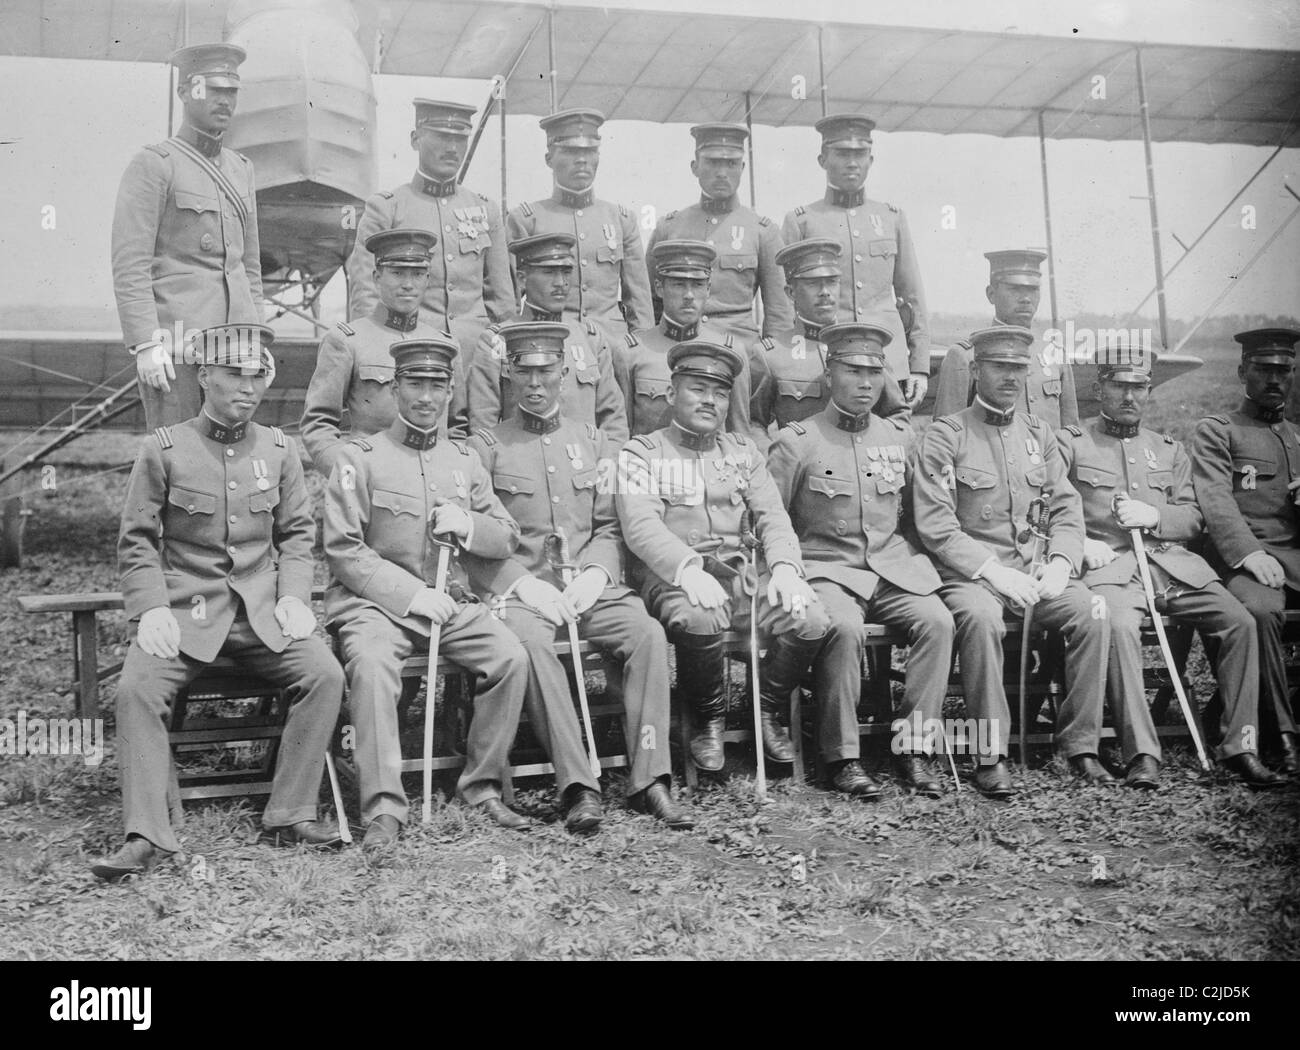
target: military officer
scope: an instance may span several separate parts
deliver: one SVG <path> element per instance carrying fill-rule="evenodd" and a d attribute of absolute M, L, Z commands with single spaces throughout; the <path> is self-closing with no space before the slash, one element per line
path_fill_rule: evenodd
<path fill-rule="evenodd" d="M 363 820 L 368 824 L 363 849 L 376 850 L 396 841 L 409 810 L 401 783 L 402 764 L 397 713 L 403 659 L 427 646 L 432 624 L 441 625 L 440 654 L 476 677 L 474 713 L 456 794 L 504 827 L 524 830 L 530 822 L 505 806 L 501 793 L 527 684 L 527 658 L 516 637 L 472 597 L 469 576 L 486 574 L 518 546 L 519 530 L 493 493 L 491 479 L 476 454 L 464 444 L 440 434 L 439 422 L 447 401 L 457 343 L 451 336 L 399 341 L 390 347 L 395 369 L 393 391 L 398 413 L 390 428 L 369 438 L 354 438 L 339 452 L 326 490 L 324 513 L 325 554 L 331 577 L 325 600 L 328 620 L 340 637 L 349 685 L 349 705 L 354 726 Z M 430 532 L 448 537 L 457 547 L 443 590 L 434 588 L 439 552 Z"/>
<path fill-rule="evenodd" d="M 607 433 L 617 448 L 629 437 L 624 399 L 615 378 L 611 348 L 603 331 L 594 322 L 570 320 L 565 346 L 566 366 L 573 377 L 562 392 L 561 413 L 568 419 L 592 424 Z M 523 313 L 514 321 L 561 322 L 572 282 L 575 240 L 572 234 L 550 232 L 511 242 L 509 248 L 517 263 Z M 511 386 L 512 373 L 498 324 L 484 332 L 470 374 L 469 418 L 474 431 L 494 428 L 499 421 L 513 415 L 520 396 Z"/>
<path fill-rule="evenodd" d="M 914 408 L 923 399 L 928 384 L 930 344 L 928 317 L 918 263 L 905 216 L 896 205 L 866 199 L 864 186 L 872 161 L 872 133 L 876 123 L 860 115 L 828 115 L 815 124 L 823 140 L 818 162 L 827 174 L 828 187 L 823 199 L 795 209 L 786 216 L 781 231 L 786 245 L 810 238 L 831 238 L 842 246 L 845 277 L 840 286 L 839 309 L 841 321 L 876 321 L 907 337 L 888 358 L 888 366 L 900 378 L 909 405 Z"/>
<path fill-rule="evenodd" d="M 1041 265 L 1047 254 L 1034 248 L 985 252 L 991 270 L 985 295 L 994 308 L 994 325 L 1012 325 L 1029 328 L 1037 311 L 1041 293 Z M 1072 365 L 1058 347 L 1047 346 L 1036 353 L 1031 364 L 1020 409 L 1043 418 L 1055 432 L 1062 427 L 1080 423 Z M 970 404 L 974 396 L 974 384 L 971 374 L 973 349 L 968 340 L 961 340 L 949 349 L 938 373 L 933 413 L 935 417 L 957 413 Z"/>
<path fill-rule="evenodd" d="M 975 786 L 986 795 L 1002 799 L 1014 793 L 1004 759 L 1010 718 L 1003 678 L 1004 613 L 1034 605 L 1034 623 L 1064 634 L 1068 688 L 1058 714 L 1055 738 L 1057 749 L 1084 782 L 1101 784 L 1114 782 L 1097 758 L 1102 721 L 1109 618 L 1095 615 L 1091 594 L 1073 575 L 1081 569 L 1085 534 L 1080 497 L 1070 485 L 1054 435 L 1041 419 L 1017 411 L 1031 359 L 1032 332 L 1014 325 L 972 332 L 977 390 L 973 405 L 956 414 L 937 418 L 922 437 L 913 491 L 916 527 L 922 541 L 936 560 L 944 585 L 939 593 L 954 615 L 963 689 L 972 716 L 987 722 L 990 753 L 981 756 Z M 1045 500 L 1049 516 L 1044 561 L 1034 565 L 1026 518 L 1035 499 Z"/>
<path fill-rule="evenodd" d="M 371 314 L 329 330 L 321 341 L 316 366 L 305 396 L 301 428 L 302 439 L 318 471 L 328 479 L 335 457 L 351 435 L 365 436 L 387 429 L 397 414 L 390 388 L 393 380 L 393 363 L 388 351 L 394 341 L 435 336 L 440 332 L 420 316 L 420 302 L 429 279 L 429 259 L 438 238 L 431 231 L 413 229 L 381 230 L 367 239 L 366 250 L 375 260 L 375 284 L 380 299 Z M 463 436 L 467 427 L 466 385 L 462 376 L 454 376 L 449 405 L 450 420 L 443 421 L 452 436 Z M 345 436 L 341 428 L 343 410 L 347 411 L 351 432 Z"/>
<path fill-rule="evenodd" d="M 745 144 L 750 131 L 742 124 L 706 123 L 690 128 L 696 146 L 691 171 L 701 186 L 701 201 L 665 215 L 657 225 L 647 248 L 654 284 L 655 247 L 660 241 L 703 241 L 717 248 L 703 319 L 733 336 L 741 347 L 758 340 L 760 333 L 754 314 L 756 296 L 762 297 L 762 335 L 771 336 L 789 329 L 793 321 L 776 256 L 783 244 L 779 229 L 766 217 L 739 203 L 737 192 L 745 165 Z"/>
<path fill-rule="evenodd" d="M 610 481 L 617 453 L 607 433 L 562 412 L 568 329 L 564 324 L 542 322 L 507 325 L 503 330 L 517 410 L 493 430 L 479 430 L 469 442 L 490 472 L 496 493 L 521 530 L 520 548 L 500 564 L 481 594 L 492 603 L 498 617 L 518 635 L 531 660 L 527 704 L 532 723 L 555 765 L 557 787 L 570 831 L 594 831 L 601 821 L 599 784 L 592 776 L 564 669 L 554 651 L 557 627 L 577 622 L 581 638 L 622 661 L 627 755 L 631 762 L 627 786 L 630 805 L 679 829 L 694 823 L 672 800 L 669 731 L 669 687 L 667 645 L 663 630 L 622 580 L 622 547 Z M 573 577 L 566 582 L 555 556 L 571 563 Z"/>
<path fill-rule="evenodd" d="M 722 429 L 730 391 L 744 367 L 744 355 L 729 346 L 698 341 L 680 343 L 669 350 L 671 424 L 629 440 L 620 459 L 616 502 L 627 548 L 641 564 L 642 595 L 650 612 L 662 622 L 677 648 L 678 693 L 690 707 L 696 727 L 689 744 L 692 758 L 702 770 L 717 771 L 723 767 L 725 715 L 723 631 L 748 629 L 751 595 L 758 593 L 758 628 L 772 637 L 761 667 L 761 721 L 764 752 L 777 763 L 793 761 L 794 747 L 779 717 L 829 626 L 826 614 L 805 580 L 798 540 L 762 456 L 749 438 Z M 758 580 L 746 568 L 742 518 L 749 518 L 767 570 Z"/>
<path fill-rule="evenodd" d="M 770 449 L 769 468 L 799 539 L 806 576 L 830 619 L 830 628 L 814 664 L 815 691 L 820 707 L 820 749 L 839 791 L 868 798 L 880 795 L 881 788 L 861 767 L 857 711 L 865 646 L 863 626 L 868 620 L 906 628 L 910 642 L 895 768 L 903 784 L 926 795 L 938 795 L 941 790 L 924 752 L 934 741 L 913 732 L 913 725 L 932 725 L 941 717 L 954 635 L 953 618 L 937 594 L 941 582 L 932 562 L 905 537 L 900 517 L 910 514 L 908 489 L 915 438 L 906 420 L 883 419 L 872 412 L 885 380 L 884 346 L 892 336 L 886 328 L 868 324 L 832 324 L 820 332 L 826 347 L 825 381 L 830 394 L 822 413 L 782 428 Z"/>
<path fill-rule="evenodd" d="M 350 287 L 349 317 L 357 320 L 371 315 L 379 299 L 376 269 L 367 241 L 378 231 L 397 228 L 418 228 L 436 233 L 440 247 L 430 258 L 430 278 L 421 303 L 424 321 L 457 337 L 462 353 L 461 371 L 467 372 L 479 335 L 489 323 L 509 316 L 513 307 L 513 293 L 498 203 L 459 184 L 458 178 L 468 145 L 474 108 L 459 103 L 419 98 L 414 100 L 415 124 L 410 141 L 419 158 L 417 171 L 410 182 L 368 198 L 346 268 Z"/>
<path fill-rule="evenodd" d="M 215 326 L 198 334 L 198 381 L 207 394 L 202 413 L 184 423 L 155 430 L 141 445 L 128 485 L 117 549 L 127 618 L 140 624 L 125 661 L 117 693 L 117 735 L 127 842 L 115 855 L 92 866 L 95 875 L 106 880 L 143 872 L 181 849 L 169 817 L 169 800 L 179 806 L 168 736 L 169 707 L 179 692 L 219 655 L 235 658 L 244 669 L 288 691 L 290 704 L 263 824 L 280 841 L 332 846 L 340 841 L 337 827 L 315 820 L 324 759 L 342 700 L 343 673 L 319 636 L 310 606 L 315 528 L 297 448 L 279 429 L 250 422 L 273 374 L 270 328 L 251 324 Z"/>
<path fill-rule="evenodd" d="M 662 240 L 656 244 L 652 258 L 656 294 L 664 305 L 659 323 L 653 328 L 625 336 L 621 351 L 615 358 L 616 377 L 626 399 L 632 436 L 652 432 L 670 424 L 673 413 L 667 397 L 672 383 L 667 353 L 679 342 L 698 340 L 734 345 L 734 338 L 724 330 L 701 322 L 709 292 L 712 266 L 718 254 L 708 242 Z M 747 362 L 732 390 L 725 422 L 726 429 L 743 434 L 749 431 L 750 370 Z"/>
<path fill-rule="evenodd" d="M 836 322 L 841 274 L 839 261 L 842 250 L 837 242 L 824 238 L 813 238 L 785 246 L 776 256 L 786 275 L 785 291 L 792 302 L 795 316 L 793 326 L 775 337 L 766 337 L 750 346 L 750 367 L 754 378 L 750 409 L 752 432 L 763 449 L 770 443 L 769 431 L 818 415 L 830 402 L 830 391 L 825 379 L 827 352 L 822 336 L 823 329 Z M 873 412 L 906 423 L 912 413 L 893 374 L 886 370 Z"/>
<path fill-rule="evenodd" d="M 1140 528 L 1161 613 L 1197 627 L 1218 649 L 1217 673 L 1225 703 L 1219 757 L 1251 786 L 1268 787 L 1286 783 L 1263 766 L 1257 757 L 1258 649 L 1252 617 L 1224 588 L 1211 566 L 1182 545 L 1199 537 L 1203 525 L 1193 488 L 1191 462 L 1180 443 L 1141 426 L 1142 414 L 1150 393 L 1151 361 L 1141 348 L 1118 343 L 1099 348 L 1097 392 L 1101 414 L 1086 427 L 1071 423 L 1057 435 L 1069 479 L 1082 498 L 1086 530 L 1083 584 L 1105 600 L 1110 622 L 1110 650 L 1107 671 L 1107 690 L 1126 768 L 1125 785 L 1148 789 L 1157 786 L 1161 749 L 1145 698 L 1140 625 L 1147 606 L 1130 530 Z"/>
<path fill-rule="evenodd" d="M 1244 397 L 1236 411 L 1207 417 L 1198 423 L 1192 442 L 1193 480 L 1212 546 L 1211 562 L 1223 577 L 1226 587 L 1252 614 L 1257 629 L 1262 677 L 1261 710 L 1268 715 L 1265 725 L 1280 732 L 1284 773 L 1300 775 L 1300 745 L 1295 716 L 1288 700 L 1287 673 L 1281 638 L 1285 609 L 1300 607 L 1300 453 L 1300 429 L 1282 416 L 1294 381 L 1295 348 L 1300 330 L 1269 328 L 1244 332 L 1234 337 L 1243 347 L 1238 374 L 1244 386 Z"/>
<path fill-rule="evenodd" d="M 654 315 L 641 239 L 635 216 L 629 208 L 595 198 L 593 185 L 599 163 L 600 127 L 606 118 L 597 110 L 573 109 L 546 116 L 538 122 L 547 135 L 546 164 L 553 172 L 554 188 L 550 198 L 516 206 L 507 216 L 507 234 L 511 242 L 544 233 L 563 232 L 576 237 L 579 273 L 566 307 L 566 320 L 593 321 L 600 327 L 611 347 L 626 334 L 653 325 Z"/>
<path fill-rule="evenodd" d="M 249 159 L 221 145 L 237 105 L 243 49 L 230 44 L 205 44 L 180 49 L 169 59 L 178 69 L 177 93 L 184 111 L 179 134 L 135 154 L 119 185 L 112 227 L 112 268 L 115 294 L 126 347 L 135 360 L 148 429 L 185 422 L 198 414 L 202 399 L 193 337 L 204 328 L 230 322 L 255 323 L 261 320 L 262 291 L 254 173 Z"/>

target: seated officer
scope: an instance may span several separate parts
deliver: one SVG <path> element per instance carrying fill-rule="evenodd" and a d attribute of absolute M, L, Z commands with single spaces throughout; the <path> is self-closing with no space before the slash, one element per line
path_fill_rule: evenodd
<path fill-rule="evenodd" d="M 1014 793 L 1004 759 L 1010 716 L 1003 679 L 1004 613 L 1022 614 L 1027 606 L 1034 605 L 1034 624 L 1065 635 L 1068 688 L 1058 713 L 1055 743 L 1077 775 L 1092 784 L 1114 783 L 1098 760 L 1110 619 L 1095 614 L 1092 594 L 1073 576 L 1081 566 L 1085 533 L 1080 498 L 1068 481 L 1056 441 L 1043 420 L 1017 411 L 1030 363 L 1031 331 L 1013 325 L 972 332 L 977 393 L 972 406 L 934 421 L 922 438 L 913 492 L 916 527 L 922 541 L 937 562 L 944 585 L 939 593 L 954 615 L 963 690 L 970 713 L 987 724 L 992 753 L 981 757 L 976 776 L 976 789 L 993 798 L 1006 798 Z M 1042 562 L 1033 561 L 1033 539 L 1025 524 L 1032 500 L 1045 500 L 1049 516 Z"/>
<path fill-rule="evenodd" d="M 395 419 L 396 407 L 389 388 L 394 376 L 389 347 L 398 340 L 433 337 L 441 332 L 422 318 L 419 312 L 422 294 L 429 281 L 429 260 L 437 238 L 433 233 L 416 229 L 393 229 L 373 234 L 364 245 L 375 258 L 374 283 L 379 299 L 371 313 L 329 330 L 321 340 L 316 365 L 305 396 L 301 428 L 302 439 L 319 473 L 328 478 L 337 454 L 349 436 L 366 436 L 387 429 Z M 462 434 L 467 426 L 463 382 L 454 385 L 459 398 L 451 404 L 450 430 Z M 345 409 L 350 423 L 350 435 L 340 429 Z"/>
<path fill-rule="evenodd" d="M 876 797 L 881 788 L 861 767 L 857 712 L 865 650 L 864 622 L 877 622 L 907 629 L 910 645 L 901 718 L 904 725 L 894 763 L 903 784 L 926 795 L 939 795 L 939 783 L 927 762 L 924 739 L 913 739 L 912 728 L 941 718 L 954 633 L 952 616 L 937 595 L 941 581 L 930 560 L 904 537 L 902 515 L 910 531 L 910 459 L 916 440 L 906 421 L 882 419 L 871 412 L 885 384 L 884 344 L 892 337 L 887 329 L 872 324 L 835 324 L 820 330 L 826 347 L 825 383 L 829 394 L 827 408 L 802 423 L 792 422 L 778 433 L 769 456 L 769 468 L 799 537 L 806 575 L 832 624 L 814 664 L 815 690 L 821 713 L 819 746 L 823 760 L 832 765 L 834 787 L 852 795 Z"/>
<path fill-rule="evenodd" d="M 572 319 L 566 323 L 566 360 L 573 377 L 562 395 L 561 412 L 567 419 L 592 424 L 606 432 L 616 447 L 628 438 L 625 404 L 614 375 L 611 350 L 601 329 L 595 322 Z M 511 242 L 509 249 L 516 259 L 524 309 L 516 321 L 561 323 L 573 276 L 575 237 L 564 233 L 547 233 Z M 491 429 L 514 413 L 520 395 L 511 386 L 511 374 L 499 325 L 492 326 L 482 334 L 470 373 L 469 415 L 472 431 Z"/>
<path fill-rule="evenodd" d="M 273 331 L 257 323 L 209 327 L 199 335 L 202 356 L 197 378 L 206 398 L 202 412 L 190 421 L 155 430 L 142 445 L 128 484 L 118 548 L 125 610 L 140 626 L 126 657 L 117 691 L 117 735 L 127 843 L 112 857 L 91 867 L 104 880 L 142 872 L 181 849 L 169 818 L 169 799 L 180 812 L 168 735 L 169 707 L 179 692 L 219 655 L 235 658 L 246 671 L 289 691 L 291 707 L 281 740 L 272 790 L 262 821 L 282 841 L 331 846 L 341 841 L 336 827 L 315 820 L 324 760 L 342 699 L 343 675 L 320 637 L 310 607 L 315 527 L 297 448 L 279 429 L 250 422 L 275 372 L 269 349 Z"/>
<path fill-rule="evenodd" d="M 530 657 L 529 718 L 555 765 L 557 787 L 571 832 L 594 831 L 601 821 L 599 782 L 593 779 L 564 669 L 554 651 L 557 627 L 577 622 L 583 639 L 623 661 L 626 747 L 631 764 L 627 786 L 630 805 L 681 829 L 694 824 L 672 801 L 669 732 L 669 677 L 666 641 L 662 627 L 646 613 L 643 603 L 622 583 L 622 546 L 609 478 L 615 459 L 608 437 L 591 424 L 566 417 L 560 408 L 568 372 L 565 362 L 566 325 L 542 322 L 507 325 L 500 331 L 507 346 L 511 387 L 518 399 L 515 411 L 492 431 L 480 431 L 469 441 L 492 477 L 496 493 L 521 530 L 520 544 L 513 556 L 497 564 L 483 591 L 500 619 L 518 635 Z M 560 533 L 564 536 L 574 575 L 567 584 L 556 561 Z"/>
<path fill-rule="evenodd" d="M 1141 426 L 1142 414 L 1150 394 L 1151 365 L 1141 348 L 1115 345 L 1099 347 L 1097 392 L 1102 413 L 1085 427 L 1070 424 L 1057 434 L 1068 477 L 1082 498 L 1088 538 L 1084 541 L 1085 586 L 1105 599 L 1111 626 L 1107 689 L 1126 768 L 1125 785 L 1150 789 L 1157 785 L 1161 749 L 1145 698 L 1140 624 L 1146 611 L 1146 597 L 1138 568 L 1131 529 L 1142 530 L 1153 585 L 1161 612 L 1196 627 L 1218 650 L 1217 674 L 1225 704 L 1221 720 L 1222 742 L 1218 755 L 1252 787 L 1278 786 L 1287 782 L 1266 769 L 1257 758 L 1258 652 L 1252 616 L 1226 590 L 1206 561 L 1181 545 L 1200 536 L 1203 518 L 1195 500 L 1189 460 L 1180 443 Z"/>
<path fill-rule="evenodd" d="M 474 711 L 457 795 L 505 827 L 523 830 L 530 822 L 506 807 L 500 796 L 527 684 L 527 657 L 518 642 L 467 590 L 467 573 L 483 574 L 516 549 L 519 530 L 492 492 L 491 480 L 474 451 L 439 434 L 439 422 L 449 395 L 457 344 L 449 335 L 394 343 L 396 419 L 387 430 L 370 438 L 355 438 L 340 450 L 325 494 L 324 523 L 325 554 L 332 578 L 325 598 L 329 625 L 339 633 L 349 685 L 349 705 L 356 732 L 356 752 L 363 820 L 369 825 L 362 848 L 375 850 L 395 841 L 409 812 L 401 781 L 401 759 L 397 709 L 402 661 L 419 648 L 427 648 L 433 623 L 441 626 L 440 654 L 475 676 Z M 434 589 L 438 550 L 429 533 L 451 537 L 457 548 L 444 589 Z"/>
<path fill-rule="evenodd" d="M 673 382 L 667 397 L 674 416 L 668 427 L 629 440 L 620 459 L 616 502 L 627 548 L 643 565 L 642 597 L 676 644 L 678 694 L 689 704 L 697 728 L 689 744 L 694 762 L 705 771 L 719 771 L 724 763 L 725 696 L 723 631 L 749 629 L 750 595 L 758 592 L 758 629 L 772 636 L 760 673 L 763 747 L 775 762 L 793 761 L 793 746 L 778 717 L 804 673 L 829 624 L 825 612 L 804 579 L 798 541 L 764 460 L 748 437 L 721 429 L 733 384 L 745 365 L 742 353 L 725 345 L 695 341 L 678 344 L 668 353 Z M 758 580 L 747 570 L 742 523 L 748 517 L 768 570 Z"/>

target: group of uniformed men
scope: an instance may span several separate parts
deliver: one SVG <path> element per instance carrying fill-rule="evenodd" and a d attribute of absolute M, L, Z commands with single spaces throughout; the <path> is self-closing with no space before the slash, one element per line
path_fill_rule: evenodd
<path fill-rule="evenodd" d="M 836 790 L 870 799 L 883 789 L 859 762 L 858 703 L 866 621 L 904 629 L 910 644 L 893 770 L 907 789 L 938 796 L 933 735 L 914 731 L 940 715 L 955 647 L 968 711 L 987 728 L 974 785 L 994 799 L 1015 794 L 1006 759 L 1010 719 L 1002 666 L 1007 617 L 1033 606 L 1037 623 L 1065 638 L 1067 689 L 1056 716 L 1055 744 L 1082 783 L 1114 783 L 1098 756 L 1104 700 L 1110 699 L 1128 786 L 1155 787 L 1162 753 L 1144 696 L 1139 628 L 1145 602 L 1132 543 L 1143 543 L 1162 611 L 1201 630 L 1221 683 L 1218 758 L 1256 789 L 1288 783 L 1259 762 L 1260 714 L 1292 777 L 1300 766 L 1280 638 L 1283 610 L 1300 602 L 1300 431 L 1282 418 L 1300 332 L 1269 328 L 1240 335 L 1245 396 L 1237 412 L 1201 421 L 1191 451 L 1141 425 L 1153 364 L 1141 347 L 1105 346 L 1098 358 L 1099 418 L 1079 423 L 1070 364 L 1051 349 L 1031 350 L 1043 252 L 988 252 L 993 323 L 950 351 L 939 376 L 934 423 L 917 440 L 910 413 L 926 393 L 929 346 L 919 271 L 902 212 L 864 197 L 873 122 L 852 114 L 819 121 L 827 197 L 788 215 L 782 231 L 736 201 L 747 129 L 720 123 L 692 128 L 701 203 L 665 216 L 652 237 L 648 273 L 631 212 L 593 197 L 602 115 L 579 109 L 544 118 L 553 196 L 513 209 L 502 226 L 493 204 L 458 184 L 473 108 L 416 99 L 416 177 L 368 200 L 349 267 L 353 320 L 324 336 L 300 428 L 308 454 L 328 482 L 325 499 L 326 615 L 344 660 L 342 672 L 317 636 L 309 605 L 314 525 L 294 441 L 250 420 L 274 374 L 270 329 L 258 323 L 255 202 L 249 164 L 220 143 L 237 98 L 239 48 L 208 44 L 177 53 L 185 122 L 179 136 L 141 152 L 124 177 L 114 229 L 114 271 L 125 336 L 136 359 L 152 427 L 129 483 L 119 548 L 126 608 L 139 625 L 117 693 L 127 844 L 94 870 L 104 878 L 144 870 L 179 848 L 169 820 L 177 798 L 164 727 L 175 692 L 222 652 L 290 690 L 293 703 L 264 824 L 280 840 L 333 845 L 339 830 L 316 817 L 316 793 L 346 679 L 368 851 L 394 843 L 408 815 L 397 736 L 401 662 L 440 628 L 440 653 L 475 677 L 475 705 L 457 794 L 506 828 L 529 826 L 501 800 L 509 750 L 523 707 L 555 766 L 559 803 L 569 830 L 588 834 L 601 824 L 600 798 L 554 638 L 568 624 L 622 664 L 631 805 L 678 829 L 693 825 L 670 791 L 668 642 L 672 642 L 692 761 L 708 772 L 723 769 L 725 631 L 757 625 L 769 641 L 760 667 L 762 743 L 770 761 L 792 760 L 787 702 L 811 668 L 819 712 L 817 745 Z M 188 370 L 156 337 L 178 318 L 201 327 Z M 443 586 L 435 570 L 444 547 L 456 551 Z M 1040 556 L 1028 520 L 1042 508 Z M 1207 561 L 1185 546 L 1207 533 Z"/>

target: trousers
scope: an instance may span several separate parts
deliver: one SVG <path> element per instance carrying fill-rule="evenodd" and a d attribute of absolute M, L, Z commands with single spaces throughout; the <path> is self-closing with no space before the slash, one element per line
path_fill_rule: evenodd
<path fill-rule="evenodd" d="M 1282 639 L 1285 610 L 1300 607 L 1300 593 L 1289 586 L 1272 588 L 1259 583 L 1249 572 L 1239 571 L 1228 574 L 1224 580 L 1225 587 L 1245 608 L 1253 618 L 1256 629 L 1261 678 L 1259 704 L 1262 711 L 1267 711 L 1280 733 L 1298 733 L 1295 713 L 1290 704 Z"/>

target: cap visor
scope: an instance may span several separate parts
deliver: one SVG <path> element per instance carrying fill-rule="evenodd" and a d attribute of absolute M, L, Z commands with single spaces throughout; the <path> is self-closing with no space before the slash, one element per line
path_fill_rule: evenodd
<path fill-rule="evenodd" d="M 865 353 L 850 353 L 848 354 L 832 354 L 827 356 L 827 364 L 837 363 L 861 367 L 886 367 L 885 356 Z"/>
<path fill-rule="evenodd" d="M 697 155 L 721 158 L 743 159 L 745 155 L 744 149 L 737 146 L 713 144 L 697 148 Z"/>
<path fill-rule="evenodd" d="M 519 367 L 546 367 L 560 362 L 563 358 L 563 352 L 545 352 L 530 351 L 510 356 L 509 361 L 512 366 Z"/>
<path fill-rule="evenodd" d="M 797 279 L 831 277 L 842 277 L 842 272 L 839 268 L 830 266 L 818 266 L 807 269 L 798 271 L 790 275 L 790 279 Z"/>
<path fill-rule="evenodd" d="M 1115 382 L 1145 384 L 1151 380 L 1151 374 L 1142 371 L 1120 370 L 1109 371 L 1104 368 L 1099 368 L 1098 378 Z"/>
<path fill-rule="evenodd" d="M 1295 364 L 1295 354 L 1271 350 L 1259 352 L 1243 354 L 1243 362 L 1269 364 Z"/>
<path fill-rule="evenodd" d="M 566 136 L 550 140 L 550 145 L 565 146 L 579 148 L 598 147 L 601 143 L 601 138 L 593 136 Z"/>
<path fill-rule="evenodd" d="M 241 84 L 240 78 L 226 73 L 195 73 L 190 77 L 202 77 L 206 86 L 221 88 L 239 88 Z"/>

